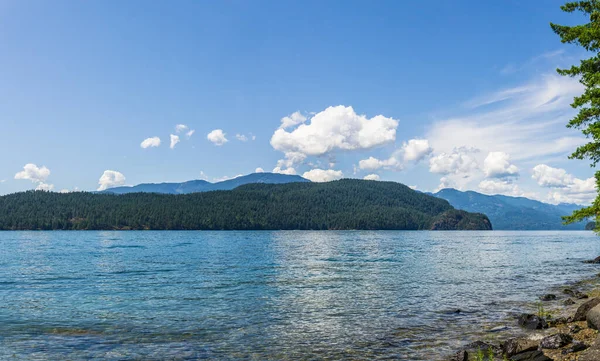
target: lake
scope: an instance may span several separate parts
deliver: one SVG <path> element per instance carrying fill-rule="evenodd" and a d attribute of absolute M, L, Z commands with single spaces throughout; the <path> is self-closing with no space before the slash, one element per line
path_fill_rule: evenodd
<path fill-rule="evenodd" d="M 600 255 L 600 240 L 591 232 L 416 232 L 392 231 L 157 232 L 0 232 L 0 359 L 23 360 L 184 360 L 207 359 L 234 360 L 396 359 L 407 360 L 437 360 L 455 351 L 463 344 L 489 334 L 489 330 L 499 325 L 514 325 L 514 314 L 532 310 L 532 302 L 553 288 L 596 275 L 600 267 L 579 262 Z"/>

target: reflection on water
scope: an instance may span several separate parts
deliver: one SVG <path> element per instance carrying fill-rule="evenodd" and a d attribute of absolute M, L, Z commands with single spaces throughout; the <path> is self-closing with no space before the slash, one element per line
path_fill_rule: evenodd
<path fill-rule="evenodd" d="M 600 254 L 600 244 L 592 232 L 297 232 L 0 232 L 0 359 L 30 360 L 85 359 L 132 360 L 246 359 L 250 360 L 375 359 L 435 360 L 500 324 L 504 324 L 547 289 L 594 275 L 598 268 L 577 261 Z"/>

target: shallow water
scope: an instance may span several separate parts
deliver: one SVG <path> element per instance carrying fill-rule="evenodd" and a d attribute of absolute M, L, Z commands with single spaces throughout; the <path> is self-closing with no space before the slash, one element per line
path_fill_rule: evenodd
<path fill-rule="evenodd" d="M 514 323 L 511 318 L 549 289 L 595 275 L 600 267 L 579 262 L 600 255 L 600 240 L 591 232 L 330 232 L 280 232 L 0 232 L 0 359 L 23 360 L 187 360 L 198 359 L 253 360 L 375 359 L 436 360 L 486 333 L 495 326 Z"/>

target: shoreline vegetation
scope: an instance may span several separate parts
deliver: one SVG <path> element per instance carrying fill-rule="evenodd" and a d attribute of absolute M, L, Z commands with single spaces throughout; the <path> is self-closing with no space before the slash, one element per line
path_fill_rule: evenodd
<path fill-rule="evenodd" d="M 229 190 L 184 194 L 131 193 L 120 195 L 79 192 L 73 193 L 59 193 L 36 191 L 16 193 L 0 197 L 0 230 L 492 230 L 492 224 L 486 215 L 458 210 L 451 206 L 448 201 L 416 191 L 399 183 L 349 179 L 323 183 L 248 184 Z"/>
<path fill-rule="evenodd" d="M 500 338 L 489 340 L 477 340 L 462 347 L 454 354 L 443 359 L 449 361 L 600 361 L 600 274 L 599 272 L 595 278 L 582 280 L 571 285 L 563 287 L 556 292 L 540 295 L 538 302 L 530 304 L 531 312 L 520 314 L 513 323 L 519 327 Z M 593 259 L 583 263 L 596 264 L 600 273 L 600 257 Z M 498 327 L 490 331 L 510 329 L 508 325 Z"/>

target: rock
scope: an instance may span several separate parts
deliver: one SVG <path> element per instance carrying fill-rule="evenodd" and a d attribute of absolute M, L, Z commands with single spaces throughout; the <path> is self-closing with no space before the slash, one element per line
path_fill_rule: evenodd
<path fill-rule="evenodd" d="M 548 323 L 549 327 L 557 327 L 558 325 L 565 324 L 567 323 L 567 319 L 563 317 L 561 317 L 551 320 L 549 320 Z"/>
<path fill-rule="evenodd" d="M 557 349 L 567 345 L 572 342 L 573 338 L 569 335 L 564 333 L 560 333 L 548 336 L 543 338 L 540 344 L 540 348 L 545 349 Z"/>
<path fill-rule="evenodd" d="M 580 354 L 578 360 L 581 361 L 596 361 L 600 360 L 600 338 L 597 338 L 595 342 L 587 349 Z"/>
<path fill-rule="evenodd" d="M 600 304 L 599 304 L 587 312 L 586 317 L 587 323 L 589 327 L 593 329 L 598 330 L 600 329 Z"/>
<path fill-rule="evenodd" d="M 487 332 L 493 333 L 496 332 L 504 331 L 510 329 L 506 326 L 498 326 L 488 330 Z"/>
<path fill-rule="evenodd" d="M 569 288 L 565 288 L 564 290 L 563 288 L 563 293 L 568 295 L 573 296 L 575 295 L 575 291 Z"/>
<path fill-rule="evenodd" d="M 511 357 L 510 360 L 515 361 L 553 361 L 552 359 L 544 355 L 543 352 L 539 351 L 530 351 L 526 352 L 520 353 Z"/>
<path fill-rule="evenodd" d="M 540 297 L 540 300 L 545 301 L 549 301 L 556 300 L 556 295 L 552 294 L 547 294 Z"/>
<path fill-rule="evenodd" d="M 592 260 L 588 260 L 582 262 L 584 263 L 593 264 L 600 264 L 600 256 Z"/>
<path fill-rule="evenodd" d="M 599 304 L 600 304 L 600 298 L 594 298 L 580 305 L 575 314 L 571 319 L 574 322 L 580 321 L 584 321 L 586 320 L 586 316 L 589 310 L 590 310 Z"/>
<path fill-rule="evenodd" d="M 576 302 L 574 301 L 570 298 L 569 298 L 564 301 L 563 300 L 563 305 L 567 306 L 575 304 Z"/>
<path fill-rule="evenodd" d="M 572 346 L 567 349 L 564 349 L 562 352 L 563 355 L 569 354 L 570 353 L 579 352 L 584 350 L 588 348 L 588 346 L 581 342 L 576 341 L 574 342 L 573 342 Z"/>
<path fill-rule="evenodd" d="M 502 352 L 508 357 L 524 352 L 537 350 L 538 346 L 538 342 L 533 340 L 522 338 L 513 338 L 509 339 L 502 344 Z"/>
<path fill-rule="evenodd" d="M 518 322 L 519 326 L 532 330 L 548 328 L 548 325 L 545 319 L 541 318 L 536 315 L 530 314 L 523 314 L 519 317 Z"/>
<path fill-rule="evenodd" d="M 452 361 L 468 361 L 469 357 L 467 352 L 468 351 L 462 350 L 458 352 L 449 360 Z"/>
<path fill-rule="evenodd" d="M 577 298 L 580 299 L 586 299 L 590 297 L 586 294 L 579 292 L 577 292 L 576 295 Z"/>
<path fill-rule="evenodd" d="M 574 334 L 575 334 L 581 331 L 583 329 L 578 325 L 573 325 L 569 327 L 569 331 Z"/>

